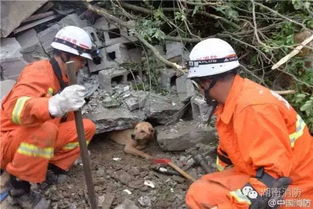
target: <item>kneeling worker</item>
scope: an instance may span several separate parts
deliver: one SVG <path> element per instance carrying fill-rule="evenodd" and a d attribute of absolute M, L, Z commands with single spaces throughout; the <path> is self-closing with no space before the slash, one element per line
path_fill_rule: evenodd
<path fill-rule="evenodd" d="M 14 87 L 2 101 L 1 107 L 0 158 L 1 169 L 7 171 L 10 175 L 10 183 L 12 187 L 9 192 L 12 199 L 23 208 L 35 208 L 37 209 L 48 208 L 48 202 L 41 194 L 31 190 L 30 183 L 40 183 L 45 181 L 48 168 L 56 175 L 68 170 L 79 156 L 80 151 L 77 137 L 76 128 L 72 111 L 78 110 L 84 103 L 85 88 L 80 85 L 74 85 L 68 86 L 67 68 L 66 61 L 74 61 L 75 70 L 78 72 L 86 63 L 86 59 L 92 59 L 92 42 L 88 33 L 82 29 L 74 26 L 66 26 L 57 33 L 51 45 L 54 49 L 54 55 L 52 59 L 33 62 L 25 67 L 19 77 Z M 83 121 L 87 143 L 89 142 L 95 133 L 95 123 L 85 118 Z"/>
<path fill-rule="evenodd" d="M 219 138 L 217 161 L 218 172 L 205 175 L 191 185 L 186 195 L 186 205 L 192 209 L 206 209 L 210 208 L 225 209 L 257 209 L 280 208 L 313 208 L 313 139 L 305 123 L 288 102 L 276 93 L 250 80 L 243 78 L 237 74 L 237 70 L 240 65 L 236 54 L 232 47 L 225 41 L 215 38 L 210 38 L 200 42 L 192 49 L 190 56 L 188 77 L 194 81 L 207 101 L 217 105 L 215 113 L 217 118 L 216 125 Z"/>

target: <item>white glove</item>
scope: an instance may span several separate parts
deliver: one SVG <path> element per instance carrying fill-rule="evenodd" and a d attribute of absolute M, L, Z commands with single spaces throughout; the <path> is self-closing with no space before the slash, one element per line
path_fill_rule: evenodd
<path fill-rule="evenodd" d="M 63 91 L 51 97 L 48 102 L 49 106 L 48 107 L 50 114 L 55 117 L 62 117 L 65 113 L 77 110 L 83 106 L 85 102 L 84 97 L 86 93 L 86 90 L 84 86 L 78 85 L 72 85 L 63 89 Z"/>

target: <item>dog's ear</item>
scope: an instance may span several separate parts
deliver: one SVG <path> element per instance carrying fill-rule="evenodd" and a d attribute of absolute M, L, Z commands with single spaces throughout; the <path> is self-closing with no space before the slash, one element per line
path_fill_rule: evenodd
<path fill-rule="evenodd" d="M 135 128 L 139 122 L 137 121 L 132 123 L 132 127 Z"/>

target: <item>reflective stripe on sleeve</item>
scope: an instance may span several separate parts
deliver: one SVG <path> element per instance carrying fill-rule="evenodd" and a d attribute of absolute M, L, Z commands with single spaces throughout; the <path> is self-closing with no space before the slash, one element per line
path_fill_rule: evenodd
<path fill-rule="evenodd" d="M 297 139 L 300 138 L 303 134 L 304 129 L 306 125 L 302 118 L 298 115 L 297 116 L 296 127 L 296 131 L 293 133 L 289 135 L 289 136 L 291 147 L 294 147 L 294 145 Z"/>
<path fill-rule="evenodd" d="M 24 96 L 19 98 L 18 98 L 15 104 L 14 108 L 12 112 L 12 119 L 11 119 L 13 123 L 20 125 L 22 123 L 21 118 L 21 114 L 23 109 L 26 102 L 26 101 L 30 99 L 30 97 Z"/>
<path fill-rule="evenodd" d="M 41 148 L 32 144 L 27 143 L 23 142 L 22 142 L 19 147 L 17 151 L 17 153 L 22 154 L 27 156 L 38 157 L 44 158 L 47 159 L 51 159 L 54 155 L 54 149 L 53 147 Z"/>

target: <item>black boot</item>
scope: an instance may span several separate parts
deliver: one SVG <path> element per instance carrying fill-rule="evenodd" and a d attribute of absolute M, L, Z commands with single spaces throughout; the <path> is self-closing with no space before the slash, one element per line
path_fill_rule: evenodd
<path fill-rule="evenodd" d="M 11 175 L 10 178 L 10 183 L 11 187 L 9 191 L 9 194 L 11 198 L 10 204 L 14 205 L 18 204 L 21 208 L 26 209 L 48 209 L 50 204 L 50 202 L 48 201 L 39 193 L 31 190 L 30 186 L 31 187 L 29 182 L 17 179 L 16 177 Z"/>
<path fill-rule="evenodd" d="M 66 176 L 66 171 L 52 164 L 49 164 L 46 176 L 46 180 L 42 183 L 39 186 L 39 187 L 41 190 L 45 190 L 51 186 L 52 185 L 62 183 L 66 180 L 67 174 Z"/>

